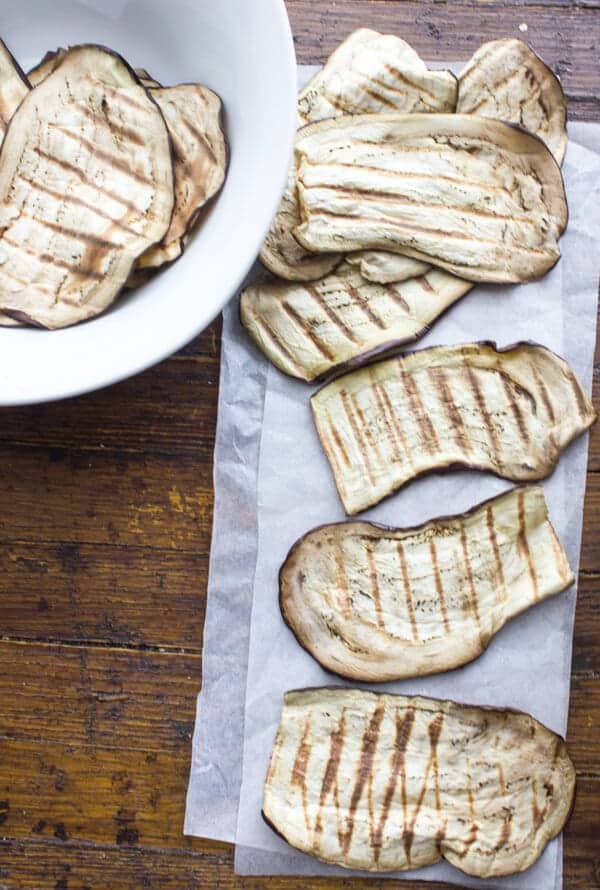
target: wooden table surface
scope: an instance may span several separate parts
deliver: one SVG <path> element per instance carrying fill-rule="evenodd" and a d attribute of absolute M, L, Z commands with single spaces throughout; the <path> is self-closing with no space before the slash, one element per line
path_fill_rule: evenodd
<path fill-rule="evenodd" d="M 233 875 L 231 847 L 182 837 L 182 827 L 196 696 L 201 684 L 201 648 L 212 512 L 212 462 L 219 370 L 219 323 L 181 352 L 143 375 L 105 391 L 64 403 L 2 411 L 0 427 L 0 530 L 0 890 L 192 890 L 296 890 L 334 888 L 442 887 L 401 882 L 240 879 Z M 318 63 L 359 24 L 406 37 L 425 58 L 466 59 L 484 40 L 505 35 L 525 36 L 563 78 L 572 119 L 600 119 L 600 2 L 559 0 L 524 2 L 399 2 L 395 0 L 287 0 L 300 63 Z M 578 798 L 565 838 L 565 887 L 572 890 L 600 889 L 600 429 L 592 434 L 576 632 L 568 741 L 578 772 Z"/>

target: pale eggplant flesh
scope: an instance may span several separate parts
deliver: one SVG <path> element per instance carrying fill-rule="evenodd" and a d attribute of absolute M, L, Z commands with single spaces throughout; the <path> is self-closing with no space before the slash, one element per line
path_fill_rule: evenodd
<path fill-rule="evenodd" d="M 562 738 L 525 713 L 465 705 L 428 698 L 376 693 L 356 689 L 324 688 L 287 692 L 264 787 L 263 817 L 290 845 L 323 861 L 348 868 L 379 872 L 415 869 L 445 860 L 468 875 L 484 878 L 499 877 L 524 871 L 536 862 L 548 844 L 563 829 L 572 808 L 576 784 L 575 770 Z"/>
<path fill-rule="evenodd" d="M 575 581 L 565 553 L 549 519 L 543 489 L 537 485 L 513 489 L 462 514 L 436 519 L 412 529 L 390 529 L 368 522 L 345 522 L 321 527 L 303 536 L 293 547 L 280 571 L 280 605 L 283 617 L 302 646 L 328 671 L 357 681 L 380 682 L 416 677 L 456 669 L 480 656 L 494 635 L 511 619 L 545 599 L 566 589 Z"/>
<path fill-rule="evenodd" d="M 4 43 L 0 40 L 0 144 L 3 139 L 10 120 L 30 89 L 26 76 Z M 21 326 L 21 323 L 0 312 L 0 327 L 14 327 Z"/>
<path fill-rule="evenodd" d="M 380 284 L 400 283 L 410 279 L 424 276 L 431 268 L 431 264 L 409 258 L 397 253 L 386 251 L 357 251 L 346 255 L 345 259 L 347 263 L 358 268 L 363 278 L 373 283 Z"/>
<path fill-rule="evenodd" d="M 560 168 L 542 141 L 527 132 L 502 122 L 471 115 L 387 115 L 350 116 L 311 125 L 302 130 L 296 146 L 298 197 L 302 222 L 292 233 L 306 250 L 329 252 L 344 246 L 345 250 L 385 249 L 433 264 L 468 280 L 511 283 L 535 280 L 550 270 L 560 258 L 558 240 L 567 224 L 567 205 Z"/>
<path fill-rule="evenodd" d="M 534 482 L 550 475 L 564 449 L 593 425 L 597 416 L 587 395 L 568 364 L 545 347 L 525 342 L 499 350 L 493 342 L 461 345 L 437 346 L 406 354 L 348 373 L 323 387 L 310 399 L 318 433 L 333 471 L 338 491 L 347 513 L 352 515 L 372 506 L 421 475 L 450 468 L 462 467 L 491 472 L 510 481 Z"/>
<path fill-rule="evenodd" d="M 326 64 L 300 93 L 298 104 L 301 125 L 345 114 L 376 113 L 393 110 L 403 113 L 428 112 L 455 112 L 457 97 L 457 79 L 451 72 L 430 70 L 411 46 L 399 37 L 363 28 L 352 33 L 329 58 Z"/>
<path fill-rule="evenodd" d="M 173 161 L 174 176 L 175 206 L 169 230 L 160 244 L 152 247 L 139 260 L 137 266 L 139 270 L 154 269 L 173 261 L 183 253 L 185 242 L 201 211 L 219 192 L 225 180 L 228 161 L 227 145 L 222 126 L 222 104 L 220 99 L 212 90 L 197 84 L 183 84 L 166 88 L 151 88 L 151 94 L 163 113 L 171 138 L 174 156 Z"/>
<path fill-rule="evenodd" d="M 173 212 L 173 170 L 169 135 L 162 115 L 123 58 L 103 48 L 90 45 L 70 49 L 53 72 L 26 96 L 11 121 L 0 153 L 0 309 L 15 319 L 50 329 L 68 326 L 98 315 L 116 299 L 138 257 L 166 235 Z"/>
<path fill-rule="evenodd" d="M 437 318 L 471 289 L 472 285 L 445 272 L 433 269 L 424 275 L 396 284 L 380 285 L 367 281 L 356 267 L 345 262 L 335 272 L 314 283 L 292 283 L 280 279 L 258 282 L 243 290 L 239 310 L 243 325 L 270 361 L 287 374 L 309 382 L 375 358 L 389 351 L 414 342 L 426 333 Z"/>
<path fill-rule="evenodd" d="M 395 110 L 406 113 L 420 111 L 453 112 L 456 106 L 457 82 L 455 76 L 446 71 L 430 71 L 414 50 L 404 41 L 392 35 L 383 35 L 369 29 L 359 29 L 338 47 L 324 67 L 299 95 L 298 107 L 301 124 L 348 114 L 366 114 L 374 112 Z M 293 165 L 283 199 L 260 255 L 262 264 L 277 276 L 294 281 L 312 281 L 331 273 L 342 259 L 342 253 L 336 249 L 329 255 L 316 256 L 302 247 L 294 237 L 293 230 L 301 223 L 296 190 L 297 167 Z"/>
<path fill-rule="evenodd" d="M 515 38 L 508 38 L 485 43 L 477 51 L 460 74 L 457 109 L 457 113 L 470 113 L 518 124 L 543 140 L 559 164 L 562 163 L 567 145 L 567 105 L 565 96 L 559 81 L 553 72 L 527 44 Z"/>
<path fill-rule="evenodd" d="M 60 47 L 55 50 L 47 52 L 37 65 L 30 70 L 27 75 L 29 83 L 32 88 L 37 86 L 47 78 L 56 69 L 67 53 L 67 48 Z"/>

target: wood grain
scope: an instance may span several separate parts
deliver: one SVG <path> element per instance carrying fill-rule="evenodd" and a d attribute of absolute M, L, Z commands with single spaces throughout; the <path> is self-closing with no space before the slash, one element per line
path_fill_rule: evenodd
<path fill-rule="evenodd" d="M 243 879 L 234 876 L 230 847 L 182 837 L 182 826 L 196 694 L 200 685 L 202 636 L 212 513 L 212 454 L 217 402 L 220 323 L 216 323 L 176 356 L 144 374 L 102 392 L 58 404 L 3 411 L 0 427 L 0 772 L 0 890 L 278 890 L 443 890 L 440 884 L 370 880 Z M 525 36 L 563 78 L 572 118 L 600 119 L 600 0 L 407 1 L 401 0 L 287 0 L 300 63 L 319 63 L 355 26 L 369 26 L 400 34 L 428 59 L 466 59 L 482 41 L 506 35 Z M 600 429 L 592 432 L 573 665 L 572 701 L 567 739 L 578 770 L 578 794 L 565 845 L 565 887 L 569 890 L 600 889 L 600 749 L 597 729 L 600 717 Z M 600 346 L 595 375 L 595 405 L 600 406 Z"/>

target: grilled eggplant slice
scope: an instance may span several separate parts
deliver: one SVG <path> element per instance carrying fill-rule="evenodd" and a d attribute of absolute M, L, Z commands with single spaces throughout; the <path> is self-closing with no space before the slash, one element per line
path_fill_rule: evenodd
<path fill-rule="evenodd" d="M 310 382 L 334 371 L 364 362 L 394 348 L 413 342 L 426 333 L 433 322 L 447 309 L 471 289 L 472 285 L 440 270 L 431 270 L 425 276 L 411 279 L 399 284 L 379 285 L 366 281 L 355 267 L 344 262 L 336 272 L 312 284 L 296 284 L 280 280 L 257 283 L 246 289 L 241 297 L 241 321 L 257 344 L 272 362 L 287 374 Z"/>
<path fill-rule="evenodd" d="M 173 170 L 169 137 L 162 114 L 121 57 L 97 46 L 81 46 L 69 50 L 53 73 L 28 94 L 13 117 L 5 137 L 0 158 L 0 200 L 2 207 L 0 246 L 0 309 L 14 318 L 47 328 L 63 327 L 93 317 L 109 306 L 120 292 L 137 257 L 167 234 L 173 210 Z"/>
<path fill-rule="evenodd" d="M 512 481 L 536 481 L 551 474 L 564 448 L 593 425 L 596 417 L 592 404 L 566 362 L 547 349 L 536 344 L 521 343 L 499 350 L 494 343 L 476 343 L 464 345 L 431 347 L 349 373 L 326 385 L 312 397 L 312 409 L 320 438 L 333 470 L 338 490 L 347 513 L 352 515 L 373 505 L 417 477 L 433 471 L 457 467 L 485 470 Z"/>
<path fill-rule="evenodd" d="M 528 45 L 515 38 L 487 42 L 479 48 L 460 75 L 457 112 L 475 114 L 518 124 L 542 139 L 560 164 L 563 160 L 567 144 L 567 110 L 566 99 L 559 81 L 552 71 L 535 53 Z"/>
<path fill-rule="evenodd" d="M 392 35 L 383 35 L 368 29 L 358 29 L 334 52 L 325 66 L 299 95 L 299 116 L 302 124 L 347 114 L 367 114 L 377 111 L 395 109 L 400 112 L 427 111 L 455 111 L 458 81 L 450 72 L 429 71 L 416 52 L 404 41 Z M 297 169 L 295 165 L 291 170 L 285 194 L 260 256 L 261 261 L 273 274 L 291 281 L 314 281 L 332 272 L 341 261 L 342 255 L 337 248 L 326 255 L 315 256 L 313 251 L 303 249 L 292 233 L 301 223 L 296 187 Z M 370 279 L 382 284 L 391 279 L 383 281 L 379 277 Z"/>
<path fill-rule="evenodd" d="M 174 152 L 174 172 L 175 206 L 170 227 L 161 244 L 153 247 L 138 260 L 138 269 L 156 268 L 174 260 L 183 253 L 186 237 L 191 230 L 202 208 L 218 193 L 224 183 L 227 167 L 227 145 L 221 125 L 222 105 L 220 98 L 208 88 L 195 84 L 182 84 L 175 87 L 152 89 L 151 94 L 158 104 L 164 116 L 172 140 Z"/>
<path fill-rule="evenodd" d="M 325 526 L 308 533 L 292 548 L 280 572 L 280 606 L 284 618 L 299 642 L 325 669 L 357 681 L 380 682 L 449 671 L 477 658 L 507 621 L 541 601 L 566 589 L 575 581 L 563 549 L 550 522 L 542 487 L 531 486 L 514 489 L 461 515 L 433 520 L 413 529 L 391 529 L 365 522 L 348 522 Z"/>
<path fill-rule="evenodd" d="M 545 145 L 533 135 L 501 122 L 470 115 L 365 115 L 320 122 L 304 129 L 297 143 L 298 172 L 297 189 L 303 223 L 293 233 L 305 249 L 316 252 L 338 250 L 387 249 L 421 260 L 473 281 L 518 282 L 540 278 L 559 260 L 558 240 L 567 223 L 567 205 L 559 167 Z"/>
<path fill-rule="evenodd" d="M 385 251 L 359 251 L 346 255 L 346 262 L 358 268 L 363 278 L 374 283 L 383 284 L 397 283 L 424 276 L 431 268 L 430 264 L 409 258 L 396 253 Z"/>
<path fill-rule="evenodd" d="M 431 71 L 408 43 L 396 36 L 384 35 L 369 29 L 359 29 L 348 37 L 330 57 L 325 66 L 300 93 L 298 104 L 301 123 L 305 124 L 345 114 L 363 114 L 394 110 L 403 113 L 426 112 L 455 112 L 457 97 L 457 80 L 450 71 Z"/>
<path fill-rule="evenodd" d="M 287 692 L 265 784 L 263 806 L 264 819 L 291 845 L 322 860 L 349 868 L 383 872 L 423 867 L 445 859 L 466 874 L 481 877 L 498 877 L 526 870 L 539 858 L 549 841 L 563 829 L 571 811 L 575 789 L 575 771 L 563 739 L 523 712 L 468 706 L 447 701 L 338 688 L 325 688 Z"/>

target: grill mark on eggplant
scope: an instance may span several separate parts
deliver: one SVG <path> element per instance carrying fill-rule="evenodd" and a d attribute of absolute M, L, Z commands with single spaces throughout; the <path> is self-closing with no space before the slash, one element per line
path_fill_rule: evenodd
<path fill-rule="evenodd" d="M 483 391 L 480 386 L 473 368 L 468 365 L 465 367 L 466 373 L 466 378 L 474 397 L 480 413 L 484 421 L 485 428 L 488 435 L 492 449 L 492 455 L 495 462 L 498 462 L 501 450 L 501 444 L 498 438 L 498 434 L 491 415 L 488 409 Z"/>
<path fill-rule="evenodd" d="M 494 556 L 498 578 L 506 596 L 506 586 L 503 568 L 500 551 L 498 543 L 495 525 L 494 514 L 491 504 L 486 510 L 486 523 L 489 537 L 492 545 L 492 549 Z"/>
<path fill-rule="evenodd" d="M 493 84 L 494 96 L 501 89 L 499 88 L 506 86 L 509 82 L 517 77 L 522 75 L 522 68 L 517 68 L 498 81 Z M 476 114 L 485 106 L 490 104 L 491 97 L 487 95 L 473 106 L 469 107 L 469 113 Z M 536 84 L 539 88 L 539 84 L 536 78 Z"/>
<path fill-rule="evenodd" d="M 416 83 L 410 79 L 407 75 L 403 74 L 399 69 L 389 63 L 384 63 L 384 67 L 387 72 L 398 81 L 403 83 L 412 91 L 418 94 L 425 94 L 436 103 L 436 107 L 439 107 L 439 97 L 434 93 L 429 90 L 421 83 Z"/>
<path fill-rule="evenodd" d="M 358 342 L 351 328 L 345 322 L 329 305 L 319 292 L 315 286 L 305 285 L 306 290 L 317 304 L 321 310 L 325 313 L 332 323 L 336 327 L 345 335 L 347 339 L 354 343 Z M 328 358 L 333 361 L 333 356 L 329 355 Z"/>
<path fill-rule="evenodd" d="M 522 556 L 526 560 L 529 574 L 533 590 L 535 602 L 539 600 L 539 587 L 535 568 L 531 554 L 527 537 L 525 511 L 524 492 L 519 490 L 518 497 L 518 521 L 519 525 L 518 546 Z"/>
<path fill-rule="evenodd" d="M 360 429 L 364 431 L 365 439 L 371 441 L 377 458 L 379 462 L 383 462 L 384 460 L 376 433 L 373 433 L 367 422 L 365 415 L 361 407 L 355 394 L 350 394 L 350 398 L 354 412 L 358 417 L 360 424 Z"/>
<path fill-rule="evenodd" d="M 270 339 L 273 344 L 286 358 L 296 372 L 302 374 L 303 370 L 298 364 L 292 352 L 274 330 L 264 317 L 258 315 L 254 315 L 254 321 L 262 332 Z"/>
<path fill-rule="evenodd" d="M 366 317 L 370 321 L 374 324 L 381 330 L 385 330 L 386 326 L 379 316 L 373 311 L 368 302 L 362 299 L 357 289 L 348 283 L 344 287 L 354 303 Z"/>
<path fill-rule="evenodd" d="M 57 223 L 38 217 L 28 214 L 22 213 L 21 216 L 30 219 L 42 227 L 54 231 L 58 234 L 75 241 L 86 243 L 96 248 L 107 249 L 120 249 L 119 244 L 103 238 L 99 236 L 74 230 Z"/>
<path fill-rule="evenodd" d="M 458 214 L 462 217 L 469 214 L 479 217 L 493 219 L 503 222 L 514 222 L 535 227 L 535 223 L 527 217 L 520 217 L 510 213 L 504 214 L 471 206 L 453 204 L 449 201 L 442 203 L 436 203 L 416 199 L 404 194 L 396 194 L 367 187 L 356 186 L 350 187 L 329 184 L 313 185 L 304 185 L 305 190 L 329 190 L 334 191 L 339 195 L 346 195 L 351 198 L 365 202 L 382 202 L 389 203 L 395 206 L 415 206 L 428 209 L 445 211 Z M 469 236 L 470 240 L 487 240 L 473 236 Z M 502 239 L 495 239 L 496 243 L 504 243 Z M 331 167 L 337 167 L 338 163 L 332 163 Z M 328 166 L 326 163 L 319 166 Z M 442 177 L 434 177 L 438 180 Z M 414 227 L 420 229 L 419 225 Z"/>
<path fill-rule="evenodd" d="M 335 547 L 336 581 L 342 600 L 342 613 L 346 619 L 350 617 L 352 610 L 352 600 L 349 583 L 342 555 L 342 553 Z"/>
<path fill-rule="evenodd" d="M 442 623 L 447 634 L 450 634 L 450 629 L 448 613 L 442 581 L 439 566 L 437 553 L 434 538 L 430 536 L 429 541 L 429 548 L 432 566 L 436 593 L 439 601 L 442 618 Z"/>
<path fill-rule="evenodd" d="M 507 247 L 502 239 L 496 239 L 484 238 L 479 235 L 473 236 L 453 230 L 442 230 L 411 223 L 402 223 L 382 216 L 376 218 L 372 217 L 367 218 L 369 223 L 383 225 L 402 231 L 410 233 L 419 232 L 431 235 L 441 241 L 453 239 L 476 242 L 480 244 L 487 244 L 495 246 Z M 365 220 L 365 216 L 358 213 L 350 213 L 346 211 L 337 212 L 320 208 L 312 209 L 313 217 L 326 217 L 346 219 Z M 518 250 L 537 254 L 548 255 L 549 249 L 537 248 L 529 245 L 513 245 L 512 250 Z M 428 253 L 433 259 L 440 255 L 433 252 L 433 245 L 429 245 Z"/>
<path fill-rule="evenodd" d="M 372 771 L 374 760 L 385 710 L 384 701 L 379 701 L 369 721 L 367 728 L 363 734 L 360 757 L 357 769 L 355 782 L 352 793 L 346 825 L 343 831 L 341 848 L 343 853 L 348 853 L 355 827 L 355 816 L 358 806 L 363 795 L 365 786 Z"/>
<path fill-rule="evenodd" d="M 285 300 L 281 302 L 281 308 L 296 325 L 303 335 L 310 340 L 321 356 L 329 361 L 333 361 L 334 357 L 332 352 L 325 342 L 306 324 L 304 320 L 294 307 Z"/>
<path fill-rule="evenodd" d="M 474 581 L 471 563 L 468 548 L 468 543 L 464 523 L 460 521 L 460 538 L 462 551 L 467 575 L 467 579 L 471 596 L 470 605 L 478 627 L 481 629 L 481 621 L 476 587 Z"/>
<path fill-rule="evenodd" d="M 187 116 L 181 116 L 181 123 L 188 132 L 194 139 L 194 140 L 202 145 L 209 156 L 212 163 L 217 163 L 217 159 L 211 147 L 208 143 L 204 134 L 198 128 L 193 125 Z"/>
<path fill-rule="evenodd" d="M 385 623 L 383 618 L 381 596 L 378 574 L 375 562 L 372 542 L 367 540 L 365 543 L 365 548 L 367 560 L 369 579 L 374 607 L 377 626 L 383 630 L 385 627 Z"/>
<path fill-rule="evenodd" d="M 112 97 L 116 100 L 116 107 L 120 104 L 126 105 L 140 113 L 147 115 L 149 110 L 121 90 L 118 90 L 112 87 L 109 84 L 103 83 L 103 92 Z"/>
<path fill-rule="evenodd" d="M 377 384 L 380 390 L 383 401 L 390 420 L 391 425 L 394 432 L 397 436 L 403 450 L 404 456 L 412 468 L 414 464 L 410 450 L 408 447 L 402 424 L 397 419 L 394 410 L 391 398 L 383 381 Z"/>
<path fill-rule="evenodd" d="M 310 720 L 307 719 L 292 769 L 291 780 L 291 786 L 299 788 L 301 793 L 305 824 L 308 832 L 310 829 L 310 822 L 308 814 L 307 789 L 306 776 L 308 764 L 312 750 L 312 746 L 307 742 L 310 731 Z"/>
<path fill-rule="evenodd" d="M 152 180 L 144 176 L 136 171 L 128 164 L 119 157 L 101 148 L 82 134 L 57 123 L 52 123 L 52 128 L 57 130 L 65 136 L 85 147 L 90 154 L 100 159 L 131 178 L 135 181 L 150 188 L 154 188 L 154 184 Z"/>
<path fill-rule="evenodd" d="M 429 452 L 433 454 L 440 449 L 440 445 L 437 435 L 430 418 L 425 409 L 419 391 L 418 387 L 411 375 L 400 371 L 399 378 L 411 405 L 416 423 L 417 427 L 420 432 L 423 445 Z"/>
<path fill-rule="evenodd" d="M 437 296 L 438 294 L 437 290 L 432 286 L 429 280 L 427 274 L 420 279 L 421 287 L 425 290 L 434 295 Z"/>
<path fill-rule="evenodd" d="M 405 762 L 406 752 L 414 723 L 415 719 L 415 708 L 408 708 L 405 713 L 399 710 L 395 711 L 395 736 L 391 769 L 389 778 L 385 789 L 380 818 L 372 836 L 371 845 L 374 850 L 375 862 L 379 861 L 383 844 L 383 836 L 399 777 L 401 777 L 402 789 L 402 802 L 404 818 L 403 828 L 406 823 L 406 789 Z"/>
<path fill-rule="evenodd" d="M 89 121 L 109 131 L 111 135 L 117 135 L 126 140 L 140 146 L 144 146 L 145 142 L 138 132 L 119 122 L 112 120 L 107 116 L 95 111 L 82 103 L 77 103 L 77 107 L 80 113 Z"/>
<path fill-rule="evenodd" d="M 403 832 L 403 841 L 408 864 L 411 864 L 411 852 L 414 839 L 414 831 L 419 814 L 427 791 L 430 774 L 435 765 L 436 777 L 437 775 L 437 747 L 444 719 L 444 715 L 440 712 L 434 718 L 428 727 L 428 731 L 430 750 L 428 761 L 422 782 L 419 795 L 416 802 L 409 828 Z M 436 797 L 436 809 L 439 809 L 439 802 Z"/>
<path fill-rule="evenodd" d="M 403 458 L 396 436 L 394 429 L 394 421 L 393 414 L 389 415 L 386 407 L 385 396 L 387 394 L 382 393 L 382 388 L 380 384 L 375 381 L 372 376 L 371 383 L 377 406 L 383 420 L 388 440 L 391 447 L 394 459 L 399 461 Z"/>
<path fill-rule="evenodd" d="M 556 534 L 555 530 L 551 524 L 549 530 L 555 563 L 560 575 L 562 581 L 565 583 L 572 577 L 569 573 L 565 571 L 565 562 L 561 545 Z"/>
<path fill-rule="evenodd" d="M 343 459 L 347 466 L 351 466 L 351 461 L 344 443 L 337 429 L 330 416 L 328 415 L 329 426 L 335 442 L 341 453 Z"/>
<path fill-rule="evenodd" d="M 419 642 L 419 636 L 409 576 L 408 571 L 408 567 L 403 545 L 401 541 L 396 541 L 396 548 L 399 559 L 402 580 L 408 614 L 411 626 L 412 637 L 414 642 Z"/>
<path fill-rule="evenodd" d="M 402 284 L 392 283 L 387 287 L 387 292 L 393 301 L 398 305 L 410 316 L 411 312 L 410 305 L 402 295 Z"/>
<path fill-rule="evenodd" d="M 508 403 L 516 423 L 519 433 L 525 444 L 529 444 L 529 432 L 523 415 L 506 374 L 501 372 L 499 375 L 503 386 L 506 397 Z"/>
<path fill-rule="evenodd" d="M 109 222 L 117 228 L 129 234 L 138 235 L 137 232 L 119 220 L 115 219 L 96 205 L 90 203 L 71 193 L 58 191 L 53 189 L 39 181 L 31 179 L 19 174 L 19 178 L 31 188 L 54 198 L 62 204 L 72 204 L 91 211 L 101 218 Z"/>
<path fill-rule="evenodd" d="M 427 372 L 434 382 L 433 391 L 440 394 L 438 398 L 448 422 L 454 434 L 455 439 L 459 448 L 463 449 L 468 455 L 472 450 L 468 432 L 461 413 L 457 406 L 444 370 L 441 366 L 428 368 Z"/>
<path fill-rule="evenodd" d="M 343 408 L 351 428 L 354 436 L 355 442 L 366 470 L 370 483 L 374 485 L 374 479 L 370 459 L 368 454 L 368 450 L 365 446 L 365 442 L 361 434 L 361 431 L 354 415 L 348 394 L 344 389 L 340 393 Z"/>
<path fill-rule="evenodd" d="M 397 106 L 395 102 L 371 87 L 362 84 L 362 88 L 365 94 L 369 96 L 382 105 L 393 110 L 397 110 Z M 374 78 L 370 78 L 371 83 L 375 84 Z"/>
<path fill-rule="evenodd" d="M 100 196 L 104 195 L 123 206 L 127 209 L 137 214 L 141 212 L 136 205 L 130 202 L 125 197 L 105 188 L 97 186 L 93 181 L 89 180 L 85 174 L 77 167 L 65 160 L 41 150 L 38 146 L 33 146 L 32 151 L 41 158 L 49 163 L 53 163 L 58 166 L 79 178 L 82 183 L 98 192 Z"/>
<path fill-rule="evenodd" d="M 329 755 L 322 781 L 319 798 L 319 805 L 315 822 L 314 835 L 315 844 L 318 850 L 323 827 L 322 820 L 322 811 L 328 795 L 337 783 L 337 779 L 345 738 L 345 719 L 346 709 L 344 708 L 341 713 L 340 721 L 338 727 L 331 735 Z M 338 841 L 341 848 L 343 841 L 343 830 L 340 832 L 338 820 Z M 339 819 L 339 803 L 336 793 L 335 808 Z"/>
<path fill-rule="evenodd" d="M 20 243 L 14 240 L 5 234 L 1 240 L 15 249 L 34 259 L 43 265 L 46 264 L 68 271 L 79 276 L 100 280 L 104 279 L 105 275 L 93 269 L 82 265 L 74 265 L 54 257 L 48 253 L 40 253 L 27 247 L 24 243 Z"/>
<path fill-rule="evenodd" d="M 532 373 L 548 416 L 552 423 L 554 423 L 556 419 L 552 403 L 545 383 L 538 369 L 533 362 L 528 362 L 528 368 Z"/>
<path fill-rule="evenodd" d="M 383 178 L 421 179 L 436 182 L 440 181 L 463 187 L 467 184 L 464 180 L 443 173 L 428 173 L 424 171 L 414 171 L 388 170 L 382 167 L 365 164 L 356 165 L 342 161 L 335 161 L 326 166 L 332 166 L 355 170 L 357 166 L 363 171 L 372 172 L 379 175 Z M 504 186 L 470 179 L 468 185 L 485 190 L 507 194 Z M 425 146 L 413 147 L 403 145 L 401 150 L 406 153 L 417 152 L 440 154 L 440 147 L 429 147 Z M 388 191 L 383 193 L 385 195 L 389 195 Z"/>

